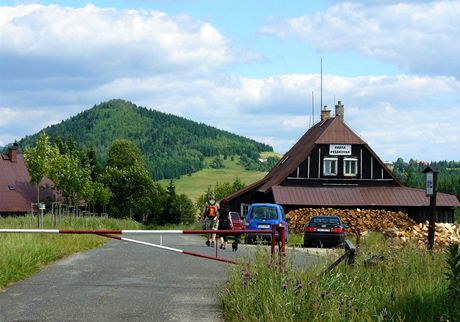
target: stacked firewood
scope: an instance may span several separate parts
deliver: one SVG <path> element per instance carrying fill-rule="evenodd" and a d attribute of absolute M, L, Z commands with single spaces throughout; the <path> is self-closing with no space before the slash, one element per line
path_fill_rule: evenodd
<path fill-rule="evenodd" d="M 302 233 L 305 225 L 314 216 L 338 216 L 349 226 L 347 232 L 355 235 L 358 243 L 361 236 L 365 231 L 372 231 L 381 232 L 388 237 L 397 237 L 402 241 L 404 241 L 415 238 L 421 243 L 425 243 L 427 238 L 428 230 L 428 224 L 424 225 L 418 224 L 405 213 L 400 211 L 396 212 L 379 209 L 366 210 L 356 209 L 311 208 L 310 208 L 303 208 L 292 211 L 287 214 L 287 218 L 290 218 L 289 225 L 289 229 L 295 232 Z M 450 243 L 456 241 L 460 242 L 460 230 L 459 225 L 436 223 L 435 243 L 442 246 Z"/>
<path fill-rule="evenodd" d="M 383 232 L 386 237 L 393 238 L 397 237 L 404 242 L 415 238 L 419 244 L 426 244 L 427 240 L 429 223 L 427 222 L 424 224 L 417 224 L 412 226 L 405 230 L 389 229 L 384 230 Z M 453 224 L 447 223 L 435 223 L 435 244 L 441 246 L 445 246 L 451 243 L 456 242 L 460 242 L 460 225 Z"/>

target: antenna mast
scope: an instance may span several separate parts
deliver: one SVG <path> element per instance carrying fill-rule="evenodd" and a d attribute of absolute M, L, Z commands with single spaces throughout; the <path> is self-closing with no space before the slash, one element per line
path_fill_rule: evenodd
<path fill-rule="evenodd" d="M 312 111 L 311 109 L 311 114 L 310 127 L 314 127 L 312 126 L 316 123 L 314 123 L 314 91 L 312 91 L 312 95 L 311 99 L 312 99 L 311 105 Z"/>
<path fill-rule="evenodd" d="M 322 95 L 323 94 L 322 87 L 323 84 L 322 79 L 323 78 L 322 75 L 322 57 L 321 59 L 321 71 L 320 76 L 321 74 L 320 83 L 320 109 L 322 112 L 323 108 Z"/>

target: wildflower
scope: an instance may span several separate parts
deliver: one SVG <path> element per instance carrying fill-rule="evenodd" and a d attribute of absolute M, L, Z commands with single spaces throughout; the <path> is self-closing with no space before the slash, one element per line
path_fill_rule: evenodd
<path fill-rule="evenodd" d="M 379 318 L 380 318 L 384 320 L 388 317 L 388 312 L 387 307 L 384 307 L 381 312 L 380 311 Z"/>
<path fill-rule="evenodd" d="M 286 282 L 282 284 L 281 287 L 284 292 L 286 290 L 288 286 Z"/>
<path fill-rule="evenodd" d="M 328 292 L 326 291 L 322 291 L 320 295 L 322 300 L 323 299 L 328 295 Z"/>
<path fill-rule="evenodd" d="M 270 260 L 267 264 L 267 266 L 270 270 L 272 267 L 272 263 Z"/>

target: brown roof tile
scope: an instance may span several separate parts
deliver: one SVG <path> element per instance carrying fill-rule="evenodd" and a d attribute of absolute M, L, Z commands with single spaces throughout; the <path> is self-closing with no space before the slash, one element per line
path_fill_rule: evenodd
<path fill-rule="evenodd" d="M 276 203 L 288 205 L 321 206 L 327 207 L 340 206 L 348 207 L 371 206 L 429 206 L 429 197 L 425 197 L 425 191 L 420 189 L 401 187 L 305 187 L 279 186 L 277 185 L 272 187 L 273 196 Z M 454 194 L 437 193 L 437 206 L 444 207 L 449 207 L 460 206 L 460 203 Z"/>
<path fill-rule="evenodd" d="M 0 213 L 30 212 L 31 207 L 31 203 L 36 202 L 37 190 L 30 182 L 30 177 L 21 154 L 17 154 L 17 162 L 11 162 L 8 156 L 2 153 L 0 160 Z M 40 192 L 40 199 L 53 195 L 51 189 L 46 189 Z M 45 178 L 41 183 L 52 184 L 49 180 Z"/>

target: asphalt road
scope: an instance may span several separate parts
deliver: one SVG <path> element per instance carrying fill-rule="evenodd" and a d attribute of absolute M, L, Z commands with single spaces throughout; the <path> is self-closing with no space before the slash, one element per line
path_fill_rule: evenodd
<path fill-rule="evenodd" d="M 34 276 L 10 286 L 4 293 L 0 293 L 0 321 L 222 321 L 220 292 L 233 265 L 140 245 L 112 240 L 100 248 L 76 254 L 50 265 Z M 194 235 L 163 235 L 162 240 L 164 246 L 215 255 L 215 248 L 205 247 L 202 237 Z M 241 256 L 248 256 L 256 247 L 242 246 L 236 254 L 230 250 L 220 251 L 218 255 L 238 260 Z M 158 244 L 161 236 L 150 236 L 129 237 Z M 308 265 L 315 256 L 304 254 L 298 257 L 301 265 Z"/>

